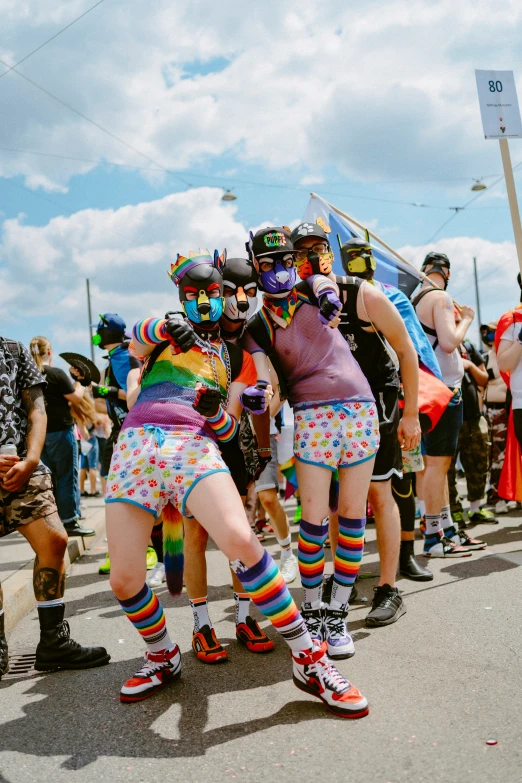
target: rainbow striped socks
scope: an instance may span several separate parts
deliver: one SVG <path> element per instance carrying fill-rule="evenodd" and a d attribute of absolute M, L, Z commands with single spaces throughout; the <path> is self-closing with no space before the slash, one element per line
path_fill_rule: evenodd
<path fill-rule="evenodd" d="M 324 544 L 328 534 L 328 518 L 318 525 L 312 524 L 301 518 L 298 542 L 298 560 L 301 579 L 304 590 L 303 606 L 314 609 L 320 603 L 324 568 Z"/>
<path fill-rule="evenodd" d="M 158 599 L 146 583 L 140 592 L 132 598 L 118 601 L 124 612 L 143 638 L 149 650 L 155 652 L 172 648 L 173 644 L 167 632 L 165 616 L 163 609 Z"/>
<path fill-rule="evenodd" d="M 364 537 L 366 517 L 355 519 L 346 518 L 339 515 L 339 538 L 334 557 L 334 578 L 332 586 L 332 595 L 330 607 L 336 609 L 346 606 L 356 577 L 359 569 L 364 547 Z"/>
<path fill-rule="evenodd" d="M 294 653 L 312 648 L 312 642 L 305 623 L 298 610 L 292 598 L 281 574 L 273 558 L 265 551 L 260 561 L 249 569 L 238 559 L 229 564 L 238 577 L 244 588 L 258 608 L 272 623 Z"/>

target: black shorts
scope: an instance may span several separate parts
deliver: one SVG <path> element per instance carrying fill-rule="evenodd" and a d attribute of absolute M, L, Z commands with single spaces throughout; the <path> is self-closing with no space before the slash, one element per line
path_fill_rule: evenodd
<path fill-rule="evenodd" d="M 422 436 L 422 454 L 435 457 L 454 457 L 456 454 L 459 433 L 463 420 L 463 403 L 461 394 L 455 394 L 435 427 L 429 432 Z"/>
<path fill-rule="evenodd" d="M 371 482 L 389 481 L 393 475 L 402 476 L 402 454 L 397 435 L 400 418 L 400 413 L 398 401 L 398 388 L 388 387 L 384 391 L 374 392 L 379 418 L 380 443 L 375 460 Z"/>
<path fill-rule="evenodd" d="M 106 441 L 104 449 L 100 459 L 100 476 L 103 478 L 107 478 L 110 470 L 110 466 L 114 447 L 121 429 L 113 429 L 109 437 Z"/>
<path fill-rule="evenodd" d="M 238 435 L 238 433 L 231 441 L 223 443 L 218 443 L 223 459 L 230 471 L 231 475 L 239 494 L 243 497 L 246 496 L 250 478 L 246 466 L 243 454 L 239 446 Z"/>

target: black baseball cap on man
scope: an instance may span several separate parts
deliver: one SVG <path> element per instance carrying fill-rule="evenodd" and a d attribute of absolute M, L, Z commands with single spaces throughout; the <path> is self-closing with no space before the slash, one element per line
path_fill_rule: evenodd
<path fill-rule="evenodd" d="M 270 227 L 257 231 L 247 246 L 252 255 L 257 258 L 266 255 L 272 255 L 275 253 L 293 253 L 294 251 L 289 229 L 285 227 Z"/>

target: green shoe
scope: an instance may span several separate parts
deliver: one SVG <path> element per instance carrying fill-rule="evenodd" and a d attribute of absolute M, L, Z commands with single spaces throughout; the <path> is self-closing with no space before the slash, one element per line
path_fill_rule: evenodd
<path fill-rule="evenodd" d="M 110 574 L 110 558 L 108 553 L 107 553 L 105 562 L 99 567 L 99 574 L 106 575 Z"/>
<path fill-rule="evenodd" d="M 493 513 L 489 511 L 484 508 L 480 508 L 480 509 L 472 514 L 468 514 L 468 518 L 471 523 L 498 524 L 498 520 Z"/>
<path fill-rule="evenodd" d="M 463 511 L 456 511 L 451 514 L 454 526 L 459 529 L 466 527 L 466 521 L 465 516 Z"/>
<path fill-rule="evenodd" d="M 151 570 L 158 564 L 158 559 L 155 551 L 153 547 L 151 546 L 147 547 L 146 564 L 147 570 Z"/>
<path fill-rule="evenodd" d="M 295 511 L 293 519 L 293 523 L 296 524 L 300 522 L 301 521 L 302 513 L 302 508 L 301 504 L 298 504 Z"/>

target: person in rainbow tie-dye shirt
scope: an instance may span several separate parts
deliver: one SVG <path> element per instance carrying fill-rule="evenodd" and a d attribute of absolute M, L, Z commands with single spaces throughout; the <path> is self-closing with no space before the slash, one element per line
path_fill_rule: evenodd
<path fill-rule="evenodd" d="M 321 646 L 313 641 L 273 558 L 265 552 L 249 526 L 240 498 L 217 445 L 233 438 L 241 410 L 258 397 L 253 358 L 238 348 L 240 361 L 220 339 L 218 322 L 223 310 L 222 258 L 201 250 L 186 257 L 178 257 L 170 272 L 180 291 L 180 299 L 187 319 L 147 319 L 136 324 L 133 331 L 134 348 L 140 356 L 149 356 L 137 401 L 126 419 L 113 456 L 107 491 L 107 532 L 111 562 L 111 586 L 121 606 L 146 643 L 145 664 L 122 687 L 119 698 L 124 702 L 141 701 L 178 678 L 182 667 L 179 647 L 170 640 L 162 607 L 145 580 L 145 550 L 156 518 L 163 512 L 167 582 L 172 593 L 182 591 L 182 544 L 181 515 L 194 516 L 226 555 L 244 587 L 263 614 L 268 617 L 292 650 L 294 682 L 298 688 L 321 699 L 329 709 L 342 717 L 361 717 L 369 712 L 367 701 L 333 666 Z"/>

